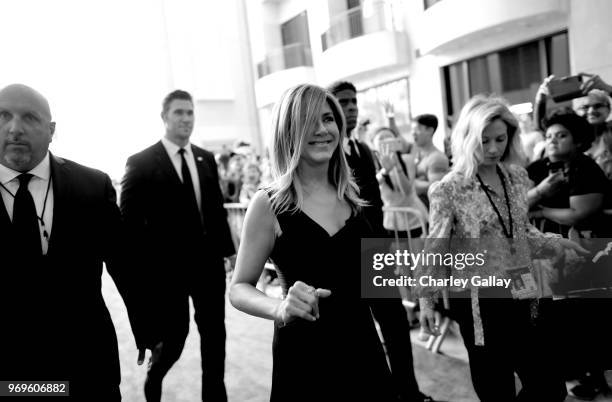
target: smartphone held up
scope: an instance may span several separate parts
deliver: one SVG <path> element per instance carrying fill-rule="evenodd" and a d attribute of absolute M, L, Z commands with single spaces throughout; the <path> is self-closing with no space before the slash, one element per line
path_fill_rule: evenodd
<path fill-rule="evenodd" d="M 555 102 L 561 102 L 584 96 L 584 94 L 581 88 L 582 82 L 582 75 L 575 75 L 561 78 L 555 78 L 550 81 L 549 88 L 550 95 Z"/>

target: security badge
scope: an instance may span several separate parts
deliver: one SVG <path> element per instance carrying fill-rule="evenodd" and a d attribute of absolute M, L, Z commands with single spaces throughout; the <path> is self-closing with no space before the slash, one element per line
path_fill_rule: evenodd
<path fill-rule="evenodd" d="M 511 288 L 510 286 L 511 293 L 514 299 L 533 299 L 538 297 L 538 289 L 533 275 L 529 267 L 530 266 L 521 266 L 508 269 L 506 271 L 511 280 Z"/>

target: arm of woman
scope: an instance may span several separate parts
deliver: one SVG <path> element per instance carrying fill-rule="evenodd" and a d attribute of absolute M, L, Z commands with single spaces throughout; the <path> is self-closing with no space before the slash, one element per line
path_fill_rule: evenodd
<path fill-rule="evenodd" d="M 449 183 L 441 182 L 434 184 L 429 192 L 430 208 L 429 222 L 430 226 L 430 231 L 424 249 L 425 254 L 432 253 L 441 253 L 443 256 L 450 248 L 451 234 L 455 215 L 452 201 L 452 187 Z M 435 298 L 435 293 L 443 289 L 439 287 L 427 286 L 422 286 L 420 282 L 420 277 L 444 278 L 449 276 L 445 267 L 433 265 L 420 264 L 416 267 L 414 277 L 417 283 L 416 291 L 419 296 L 419 302 L 421 310 L 420 320 L 422 325 L 426 332 L 435 335 L 439 335 L 438 326 L 433 309 Z"/>
<path fill-rule="evenodd" d="M 379 159 L 382 169 L 378 171 L 376 177 L 380 185 L 384 187 L 391 187 L 396 190 L 400 190 L 405 194 L 408 188 L 402 180 L 401 177 L 401 168 L 395 148 L 390 146 L 390 142 L 381 142 L 380 147 L 380 155 Z M 393 142 L 394 146 L 397 142 L 395 138 Z"/>
<path fill-rule="evenodd" d="M 393 180 L 397 185 L 400 189 L 403 194 L 409 194 L 411 191 L 411 185 L 410 180 L 398 162 L 395 165 L 395 167 L 390 174 Z M 410 162 L 408 158 L 404 157 L 404 155 L 401 155 L 405 165 L 409 170 L 408 163 Z M 391 156 L 395 159 L 399 158 L 396 153 Z"/>
<path fill-rule="evenodd" d="M 274 216 L 272 212 L 268 195 L 260 190 L 254 197 L 246 213 L 241 238 L 240 246 L 238 251 L 235 270 L 230 287 L 229 298 L 234 307 L 249 314 L 268 319 L 276 320 L 278 315 L 278 307 L 281 301 L 267 296 L 256 288 L 256 286 L 265 264 L 273 249 L 275 240 L 274 225 Z"/>
<path fill-rule="evenodd" d="M 538 90 L 536 94 L 533 111 L 533 121 L 537 129 L 541 131 L 545 131 L 543 124 L 543 122 L 546 117 L 546 107 L 547 99 L 549 95 L 549 82 L 555 78 L 553 74 L 544 79 Z"/>
<path fill-rule="evenodd" d="M 246 213 L 241 240 L 236 262 L 236 267 L 230 287 L 229 299 L 234 307 L 248 314 L 276 321 L 282 325 L 287 324 L 297 318 L 314 321 L 318 318 L 318 298 L 330 296 L 331 292 L 325 289 L 315 289 L 300 281 L 296 281 L 288 291 L 287 297 L 282 300 L 270 297 L 256 288 L 257 283 L 265 264 L 273 249 L 275 241 L 275 223 L 276 219 L 273 215 L 268 195 L 263 191 L 257 191 Z"/>
<path fill-rule="evenodd" d="M 567 208 L 550 208 L 544 207 L 542 210 L 542 217 L 563 225 L 572 226 L 578 224 L 587 218 L 600 211 L 603 206 L 603 194 L 599 193 L 590 193 L 592 194 L 587 194 L 571 196 L 569 202 L 571 207 Z"/>
<path fill-rule="evenodd" d="M 545 198 L 553 196 L 556 192 L 560 190 L 567 181 L 562 172 L 555 172 L 546 177 L 545 179 L 536 185 L 529 189 L 527 195 L 528 207 L 531 208 L 541 201 Z"/>

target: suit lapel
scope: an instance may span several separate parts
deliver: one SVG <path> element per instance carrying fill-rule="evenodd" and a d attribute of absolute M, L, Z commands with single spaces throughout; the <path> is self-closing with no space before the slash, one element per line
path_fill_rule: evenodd
<path fill-rule="evenodd" d="M 192 152 L 194 156 L 195 163 L 197 168 L 199 184 L 200 184 L 201 204 L 201 213 L 203 233 L 207 233 L 207 223 L 205 217 L 207 209 L 206 206 L 206 191 L 207 185 L 206 185 L 208 174 L 208 170 L 204 155 L 199 148 L 197 148 L 191 145 Z"/>
<path fill-rule="evenodd" d="M 176 185 L 181 185 L 182 183 L 178 174 L 166 150 L 161 141 L 159 141 L 155 147 L 155 154 L 157 162 L 157 166 L 160 172 L 164 175 L 172 182 Z"/>
<path fill-rule="evenodd" d="M 52 254 L 61 239 L 62 230 L 67 218 L 67 201 L 70 197 L 71 188 L 70 185 L 69 173 L 64 160 L 55 156 L 50 153 L 50 162 L 54 204 L 53 211 L 52 228 L 47 255 Z"/>
<path fill-rule="evenodd" d="M 206 179 L 207 173 L 208 175 L 206 164 L 204 158 L 199 149 L 191 145 L 192 152 L 194 156 L 195 163 L 197 168 L 199 184 L 200 184 L 200 189 L 202 204 L 204 204 L 205 189 Z"/>
<path fill-rule="evenodd" d="M 3 232 L 9 228 L 11 224 L 11 221 L 3 201 L 2 197 L 0 197 L 0 231 L 4 231 Z"/>

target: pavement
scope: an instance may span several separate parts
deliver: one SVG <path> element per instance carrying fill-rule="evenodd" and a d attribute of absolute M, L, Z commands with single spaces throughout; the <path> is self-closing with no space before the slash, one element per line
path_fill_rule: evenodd
<path fill-rule="evenodd" d="M 229 402 L 263 402 L 269 400 L 272 368 L 272 354 L 271 349 L 273 330 L 273 325 L 271 321 L 247 315 L 235 309 L 226 301 L 226 327 L 227 331 L 225 379 Z M 445 354 L 433 354 L 420 345 L 413 333 L 413 349 L 416 377 L 422 391 L 440 401 L 469 402 L 478 401 L 472 387 L 466 353 L 461 340 L 451 336 L 445 341 L 441 350 Z M 122 377 L 121 390 L 124 402 L 145 402 L 142 387 L 146 374 L 146 363 L 142 366 L 136 365 L 137 353 L 124 304 L 109 276 L 105 272 L 103 276 L 103 294 L 114 322 L 118 338 Z M 201 376 L 199 342 L 199 335 L 194 320 L 191 320 L 190 331 L 181 357 L 165 378 L 162 401 L 167 402 L 193 402 L 201 400 Z M 612 397 L 598 397 L 597 402 L 612 401 Z M 608 372 L 608 380 L 612 384 L 612 372 Z M 576 401 L 568 397 L 567 402 Z"/>
<path fill-rule="evenodd" d="M 271 347 L 273 331 L 273 322 L 248 315 L 234 309 L 227 301 L 226 306 L 226 326 L 227 330 L 225 382 L 230 402 L 260 402 L 269 401 L 272 366 L 272 356 Z M 122 379 L 121 391 L 124 402 L 145 402 L 142 388 L 146 375 L 146 363 L 142 366 L 137 365 L 137 353 L 124 304 L 111 278 L 105 272 L 103 276 L 103 294 L 113 320 L 118 338 Z M 189 334 L 181 357 L 165 378 L 162 400 L 166 402 L 190 402 L 201 401 L 201 377 L 199 333 L 192 318 Z"/>

